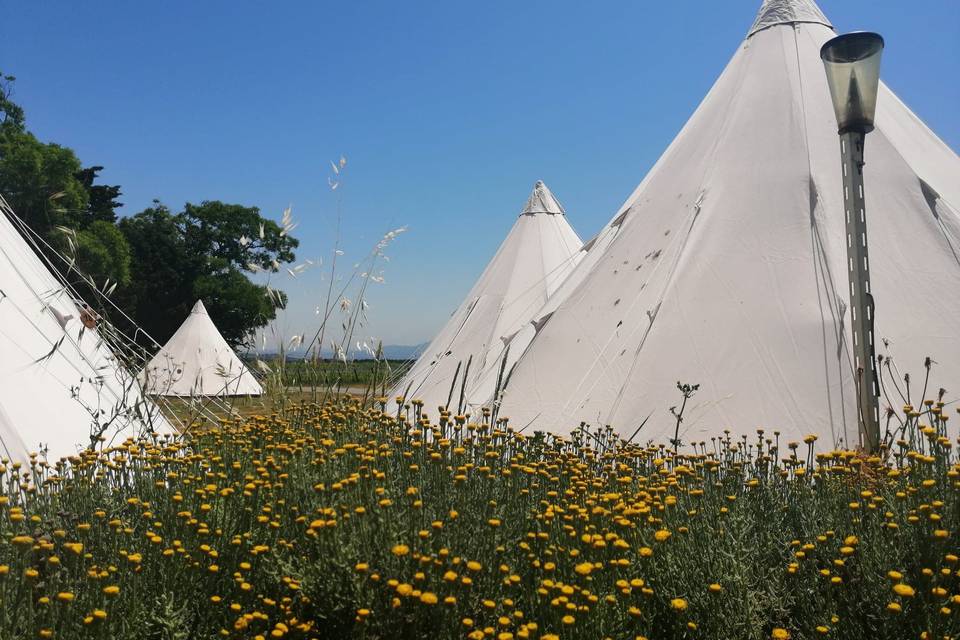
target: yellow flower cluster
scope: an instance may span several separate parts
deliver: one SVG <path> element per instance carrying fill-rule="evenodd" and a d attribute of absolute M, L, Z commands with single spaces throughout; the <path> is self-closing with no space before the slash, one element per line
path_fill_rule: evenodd
<path fill-rule="evenodd" d="M 515 432 L 506 421 L 439 413 L 435 423 L 419 403 L 389 414 L 384 399 L 374 408 L 350 401 L 292 406 L 280 413 L 231 420 L 184 440 L 134 441 L 51 465 L 2 463 L 0 481 L 0 638 L 154 638 L 173 628 L 203 638 L 461 637 L 479 640 L 633 638 L 960 637 L 960 567 L 957 554 L 960 474 L 942 405 L 905 410 L 902 429 L 876 457 L 853 451 L 814 452 L 815 437 L 782 446 L 775 432 L 735 440 L 729 433 L 676 454 L 671 446 L 624 444 L 609 429 L 576 432 L 571 439 Z"/>

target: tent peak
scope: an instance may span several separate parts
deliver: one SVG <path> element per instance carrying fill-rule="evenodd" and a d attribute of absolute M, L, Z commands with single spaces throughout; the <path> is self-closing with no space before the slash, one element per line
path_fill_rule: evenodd
<path fill-rule="evenodd" d="M 762 5 L 747 36 L 749 38 L 757 32 L 770 27 L 783 24 L 806 23 L 815 23 L 834 28 L 814 0 L 764 0 Z"/>
<path fill-rule="evenodd" d="M 555 214 L 564 214 L 565 212 L 562 206 L 543 181 L 538 180 L 535 184 L 533 189 L 520 215 L 531 215 L 540 213 Z"/>
<path fill-rule="evenodd" d="M 207 311 L 204 304 L 203 304 L 202 300 L 197 300 L 191 311 L 191 314 L 201 314 L 208 315 Z"/>

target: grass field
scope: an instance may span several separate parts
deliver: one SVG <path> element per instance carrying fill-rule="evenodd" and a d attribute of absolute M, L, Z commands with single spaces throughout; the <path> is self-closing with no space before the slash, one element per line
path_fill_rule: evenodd
<path fill-rule="evenodd" d="M 244 417 L 259 414 L 266 414 L 303 403 L 323 403 L 341 396 L 349 396 L 368 400 L 387 392 L 407 371 L 413 362 L 402 360 L 355 360 L 344 362 L 337 360 L 310 360 L 273 358 L 266 361 L 267 371 L 261 370 L 253 359 L 245 363 L 253 370 L 258 372 L 264 387 L 264 395 L 248 397 L 242 396 L 211 399 L 201 397 L 191 398 L 164 398 L 160 408 L 180 426 L 207 428 L 213 417 L 224 419 L 234 416 Z"/>
<path fill-rule="evenodd" d="M 266 361 L 271 369 L 280 373 L 286 387 L 329 387 L 344 386 L 351 387 L 376 385 L 379 389 L 386 382 L 388 388 L 392 382 L 400 379 L 413 363 L 409 360 L 353 360 L 345 362 L 327 359 L 316 360 L 308 359 L 290 359 L 283 362 L 276 358 Z"/>
<path fill-rule="evenodd" d="M 182 442 L 136 443 L 53 467 L 5 465 L 0 476 L 7 489 L 0 505 L 0 638 L 497 638 L 631 638 L 947 638 L 960 634 L 960 579 L 958 553 L 960 467 L 945 431 L 947 415 L 935 405 L 905 409 L 909 427 L 884 459 L 844 451 L 816 453 L 816 443 L 779 443 L 772 433 L 738 441 L 721 438 L 677 456 L 663 446 L 623 445 L 607 431 L 566 441 L 541 434 L 521 436 L 504 426 L 447 416 L 434 424 L 414 412 L 400 419 L 353 401 L 327 405 L 303 404 L 275 413 L 234 420 Z"/>

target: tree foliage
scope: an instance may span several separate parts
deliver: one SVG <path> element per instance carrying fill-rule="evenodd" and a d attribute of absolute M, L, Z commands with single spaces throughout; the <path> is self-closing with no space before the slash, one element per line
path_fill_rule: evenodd
<path fill-rule="evenodd" d="M 123 206 L 118 199 L 122 194 L 119 186 L 93 184 L 102 170 L 103 166 L 93 166 L 79 170 L 75 176 L 82 184 L 88 196 L 87 209 L 81 213 L 79 224 L 83 226 L 98 221 L 113 223 L 117 221 L 116 209 Z"/>
<path fill-rule="evenodd" d="M 288 263 L 294 260 L 293 250 L 298 246 L 298 241 L 284 233 L 283 229 L 275 222 L 262 217 L 258 208 L 213 201 L 205 201 L 198 205 L 187 203 L 178 218 L 190 250 L 199 255 L 204 255 L 216 262 L 211 268 L 231 267 L 247 271 L 252 263 L 258 269 L 277 271 L 282 263 Z"/>
<path fill-rule="evenodd" d="M 74 222 L 76 216 L 87 208 L 89 200 L 83 185 L 74 175 L 82 169 L 79 160 L 71 150 L 56 144 L 42 143 L 32 133 L 12 131 L 0 134 L 0 188 L 11 207 L 41 236 L 50 237 L 57 226 L 76 226 Z"/>
<path fill-rule="evenodd" d="M 83 266 L 83 272 L 101 286 L 108 282 L 124 286 L 129 285 L 131 280 L 131 251 L 126 239 L 116 225 L 102 220 L 97 220 L 84 229 L 75 233 L 77 263 Z"/>

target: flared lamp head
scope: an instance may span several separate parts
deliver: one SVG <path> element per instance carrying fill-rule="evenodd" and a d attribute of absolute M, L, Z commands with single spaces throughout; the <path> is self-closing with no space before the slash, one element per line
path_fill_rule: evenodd
<path fill-rule="evenodd" d="M 856 131 L 866 133 L 873 130 L 879 81 L 880 63 L 884 42 L 880 34 L 869 32 L 853 32 L 835 37 L 824 44 L 820 53 L 824 65 L 837 120 L 839 132 Z"/>

